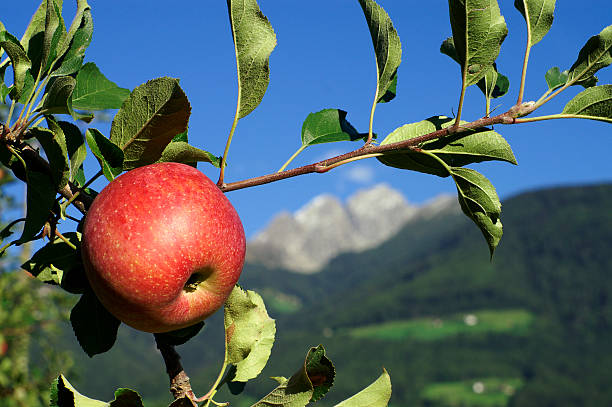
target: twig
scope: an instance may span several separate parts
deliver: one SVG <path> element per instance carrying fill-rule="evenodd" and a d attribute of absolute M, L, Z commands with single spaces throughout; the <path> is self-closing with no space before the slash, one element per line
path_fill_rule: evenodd
<path fill-rule="evenodd" d="M 166 371 L 170 380 L 170 390 L 175 400 L 182 397 L 186 397 L 191 400 L 194 406 L 197 406 L 193 401 L 197 399 L 191 388 L 190 380 L 183 368 L 180 360 L 180 356 L 176 351 L 173 345 L 171 345 L 159 340 L 155 334 L 155 336 L 157 347 L 160 351 L 166 367 Z"/>

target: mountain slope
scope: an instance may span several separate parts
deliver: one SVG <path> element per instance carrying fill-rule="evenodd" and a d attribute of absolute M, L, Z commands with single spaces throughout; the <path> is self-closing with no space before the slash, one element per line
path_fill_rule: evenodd
<path fill-rule="evenodd" d="M 457 383 L 469 383 L 468 395 L 475 396 L 470 383 L 482 383 L 489 388 L 496 380 L 504 383 L 494 395 L 517 406 L 612 406 L 612 391 L 607 383 L 612 359 L 612 260 L 608 254 L 612 235 L 612 184 L 529 192 L 505 201 L 502 220 L 506 231 L 492 263 L 489 259 L 488 250 L 477 228 L 461 215 L 448 212 L 432 219 L 411 222 L 394 237 L 375 248 L 334 258 L 321 273 L 306 275 L 247 264 L 241 279 L 242 286 L 262 292 L 272 315 L 277 319 L 277 338 L 269 365 L 254 383 L 249 382 L 244 394 L 254 400 L 275 386 L 267 377 L 292 374 L 303 360 L 308 347 L 323 343 L 338 372 L 333 389 L 317 405 L 330 406 L 363 388 L 379 374 L 383 365 L 390 373 L 394 385 L 392 406 L 448 406 L 437 397 Z M 133 386 L 149 399 L 167 398 L 162 365 L 149 336 L 123 328 L 117 344 L 111 352 L 79 363 L 84 381 L 74 380 L 75 387 L 89 396 L 107 399 L 116 386 Z M 208 321 L 204 332 L 179 350 L 196 389 L 203 392 L 216 376 L 223 342 L 219 313 Z M 240 399 L 226 395 L 233 405 L 241 407 Z M 476 318 L 477 323 L 473 327 L 466 322 Z M 127 354 L 136 362 L 124 361 Z M 463 404 L 489 406 L 500 404 Z"/>

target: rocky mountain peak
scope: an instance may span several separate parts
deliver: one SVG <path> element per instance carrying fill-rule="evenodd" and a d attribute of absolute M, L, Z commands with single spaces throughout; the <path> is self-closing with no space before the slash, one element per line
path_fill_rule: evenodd
<path fill-rule="evenodd" d="M 380 184 L 369 189 L 359 191 L 347 199 L 346 204 L 330 194 L 318 195 L 293 214 L 285 211 L 276 216 L 264 230 L 256 235 L 247 245 L 247 261 L 271 267 L 277 267 L 300 273 L 313 273 L 321 270 L 329 260 L 341 253 L 364 250 L 373 247 L 390 238 L 412 219 L 432 216 L 437 212 L 458 206 L 455 199 L 449 196 L 442 196 L 422 206 L 411 205 L 400 192 L 385 184 Z"/>

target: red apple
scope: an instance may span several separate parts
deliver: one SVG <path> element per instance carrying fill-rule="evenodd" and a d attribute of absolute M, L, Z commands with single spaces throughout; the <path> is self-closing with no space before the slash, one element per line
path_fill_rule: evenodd
<path fill-rule="evenodd" d="M 210 179 L 193 167 L 177 163 L 157 163 L 132 170 L 118 177 L 105 187 L 95 199 L 85 218 L 82 239 L 82 255 L 87 276 L 91 286 L 102 304 L 121 321 L 139 330 L 159 333 L 187 327 L 205 319 L 221 307 L 239 278 L 245 258 L 245 235 L 240 219 L 228 199 Z"/>

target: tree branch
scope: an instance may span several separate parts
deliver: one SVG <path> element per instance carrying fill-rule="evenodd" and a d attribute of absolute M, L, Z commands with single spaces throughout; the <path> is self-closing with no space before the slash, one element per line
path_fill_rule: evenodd
<path fill-rule="evenodd" d="M 324 173 L 336 167 L 339 162 L 350 162 L 364 156 L 379 155 L 383 153 L 396 152 L 411 149 L 418 149 L 419 144 L 454 134 L 458 134 L 497 124 L 513 124 L 517 118 L 531 113 L 534 109 L 533 104 L 523 104 L 514 106 L 506 112 L 496 116 L 482 118 L 467 124 L 453 126 L 404 141 L 383 145 L 366 145 L 354 151 L 304 166 L 231 183 L 223 184 L 218 187 L 224 192 L 227 192 L 265 184 L 301 175 L 313 173 Z"/>
<path fill-rule="evenodd" d="M 170 380 L 170 390 L 175 400 L 181 398 L 186 397 L 193 402 L 191 403 L 195 406 L 194 400 L 197 398 L 192 390 L 189 378 L 184 370 L 180 361 L 180 356 L 176 351 L 173 345 L 168 344 L 158 339 L 157 335 L 154 335 L 156 340 L 157 347 L 160 351 L 166 366 L 166 371 Z"/>

